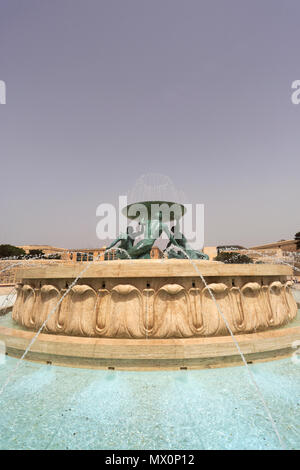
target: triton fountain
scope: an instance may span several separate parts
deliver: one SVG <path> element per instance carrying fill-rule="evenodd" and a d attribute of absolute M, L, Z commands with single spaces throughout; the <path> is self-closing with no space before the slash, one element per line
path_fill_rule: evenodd
<path fill-rule="evenodd" d="M 184 205 L 169 202 L 165 203 L 169 208 L 173 205 L 180 212 L 172 231 L 166 223 L 174 220 L 174 216 L 164 216 L 159 210 L 150 215 L 150 207 L 163 201 L 148 201 L 137 204 L 145 207 L 145 214 L 131 215 L 131 204 L 126 209 L 127 218 L 139 221 L 144 238 L 135 244 L 135 232 L 130 229 L 110 245 L 109 250 L 119 245 L 120 251 L 119 259 L 89 263 L 82 273 L 82 265 L 69 264 L 23 268 L 20 272 L 17 295 L 12 314 L 13 321 L 19 325 L 19 329 L 0 327 L 0 339 L 5 341 L 8 354 L 21 356 L 34 336 L 32 330 L 40 333 L 26 354 L 28 359 L 49 362 L 56 364 L 95 367 L 110 367 L 130 369 L 175 368 L 182 367 L 195 368 L 208 367 L 240 363 L 240 357 L 230 336 L 234 334 L 248 360 L 259 360 L 285 356 L 291 353 L 292 343 L 299 334 L 299 327 L 282 327 L 292 321 L 297 313 L 297 305 L 291 292 L 291 283 L 287 278 L 293 273 L 290 267 L 280 265 L 256 264 L 231 265 L 209 260 L 202 252 L 191 248 L 183 235 L 176 229 L 179 219 L 184 213 Z M 149 259 L 154 242 L 164 232 L 169 242 L 163 259 Z"/>

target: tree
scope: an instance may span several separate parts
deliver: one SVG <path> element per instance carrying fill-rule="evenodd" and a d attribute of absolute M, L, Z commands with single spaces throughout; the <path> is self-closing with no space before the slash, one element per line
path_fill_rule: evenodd
<path fill-rule="evenodd" d="M 38 249 L 31 249 L 30 248 L 28 257 L 31 258 L 40 258 L 44 257 L 44 252 L 42 250 Z"/>
<path fill-rule="evenodd" d="M 21 248 L 8 244 L 4 244 L 0 245 L 0 258 L 17 257 L 21 257 L 25 255 L 26 254 L 24 250 Z"/>
<path fill-rule="evenodd" d="M 295 240 L 297 240 L 297 245 L 296 243 L 297 250 L 300 249 L 300 232 L 297 232 L 295 235 Z"/>
<path fill-rule="evenodd" d="M 246 255 L 241 254 L 237 252 L 221 252 L 213 259 L 216 261 L 220 261 L 229 264 L 249 264 L 254 263 L 252 259 Z"/>

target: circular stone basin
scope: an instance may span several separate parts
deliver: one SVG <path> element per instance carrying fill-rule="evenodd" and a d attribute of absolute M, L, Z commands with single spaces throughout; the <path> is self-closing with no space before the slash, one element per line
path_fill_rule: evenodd
<path fill-rule="evenodd" d="M 64 298 L 45 326 L 44 332 L 78 336 L 139 339 L 146 338 L 185 338 L 230 335 L 210 293 L 214 296 L 233 333 L 238 334 L 262 331 L 271 327 L 283 325 L 294 319 L 297 312 L 297 305 L 291 292 L 291 282 L 287 281 L 287 276 L 292 273 L 289 267 L 274 265 L 233 265 L 204 261 L 197 261 L 196 266 L 205 278 L 207 285 L 203 283 L 190 260 L 121 260 L 94 263 L 86 270 L 77 283 Z M 37 331 L 82 269 L 82 265 L 65 265 L 28 268 L 21 273 L 22 281 L 18 285 L 17 299 L 13 309 L 13 320 L 26 327 Z"/>
<path fill-rule="evenodd" d="M 61 359 L 62 364 L 68 363 L 70 358 L 80 357 L 87 362 L 95 359 L 103 366 L 139 367 L 139 363 L 152 367 L 185 366 L 189 360 L 192 367 L 198 367 L 206 360 L 208 367 L 215 365 L 215 357 L 226 358 L 227 364 L 234 357 L 240 361 L 227 327 L 210 293 L 214 296 L 222 313 L 246 354 L 253 355 L 262 354 L 266 356 L 273 350 L 272 357 L 277 355 L 274 351 L 291 352 L 291 345 L 299 328 L 277 329 L 293 320 L 297 313 L 297 305 L 291 291 L 292 283 L 287 280 L 292 274 L 291 268 L 280 265 L 234 265 L 205 261 L 173 260 L 122 260 L 95 262 L 88 267 L 75 285 L 68 291 L 70 285 L 88 265 L 70 264 L 25 268 L 21 271 L 12 317 L 15 322 L 30 330 L 38 330 L 47 318 L 47 322 L 27 358 L 35 359 L 31 354 L 68 357 L 68 361 Z M 27 346 L 33 334 L 29 331 L 6 330 L 0 334 L 0 340 L 13 334 L 19 337 L 7 345 L 14 355 Z M 206 285 L 197 272 L 195 266 L 204 277 Z"/>

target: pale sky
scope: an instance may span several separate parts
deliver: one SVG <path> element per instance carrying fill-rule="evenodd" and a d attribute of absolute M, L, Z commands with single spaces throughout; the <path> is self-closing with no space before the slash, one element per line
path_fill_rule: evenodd
<path fill-rule="evenodd" d="M 96 236 L 96 208 L 102 202 L 113 203 L 133 187 L 139 175 L 156 172 L 169 176 L 179 190 L 186 194 L 190 203 L 205 204 L 205 245 L 240 244 L 246 246 L 290 238 L 300 229 L 299 205 L 300 143 L 300 107 L 291 103 L 291 83 L 300 78 L 299 46 L 300 42 L 300 1 L 256 0 L 52 0 L 0 0 L 0 79 L 7 83 L 7 103 L 0 106 L 0 147 L 1 169 L 0 200 L 0 243 L 23 244 L 49 244 L 60 247 L 97 247 L 103 244 Z"/>

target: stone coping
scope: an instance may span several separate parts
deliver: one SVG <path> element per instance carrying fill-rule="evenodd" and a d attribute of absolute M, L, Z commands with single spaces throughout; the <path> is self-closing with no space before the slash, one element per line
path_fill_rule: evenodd
<path fill-rule="evenodd" d="M 189 368 L 193 369 L 239 365 L 243 364 L 231 337 L 215 337 L 180 339 L 134 339 L 118 339 L 59 336 L 41 333 L 28 354 L 27 359 L 35 361 L 73 367 L 112 368 L 130 370 L 144 370 Z M 296 351 L 292 346 L 295 341 L 300 339 L 300 326 L 293 326 L 287 328 L 271 330 L 263 332 L 235 336 L 247 361 L 252 362 L 268 360 L 290 356 Z M 12 328 L 0 327 L 0 340 L 5 341 L 7 354 L 16 357 L 20 357 L 35 334 L 34 332 L 18 330 Z"/>
<path fill-rule="evenodd" d="M 204 276 L 216 276 L 221 277 L 230 276 L 291 276 L 293 272 L 291 267 L 283 265 L 265 264 L 227 264 L 211 261 L 193 260 L 193 264 L 190 260 L 179 260 L 175 259 L 165 260 L 151 260 L 119 260 L 96 262 L 92 263 L 81 276 L 81 278 L 150 278 L 169 277 L 195 277 L 200 276 L 194 266 L 196 265 L 200 273 Z M 17 275 L 17 280 L 28 279 L 59 279 L 63 278 L 74 279 L 89 265 L 86 263 L 72 264 L 30 267 L 19 269 Z"/>

